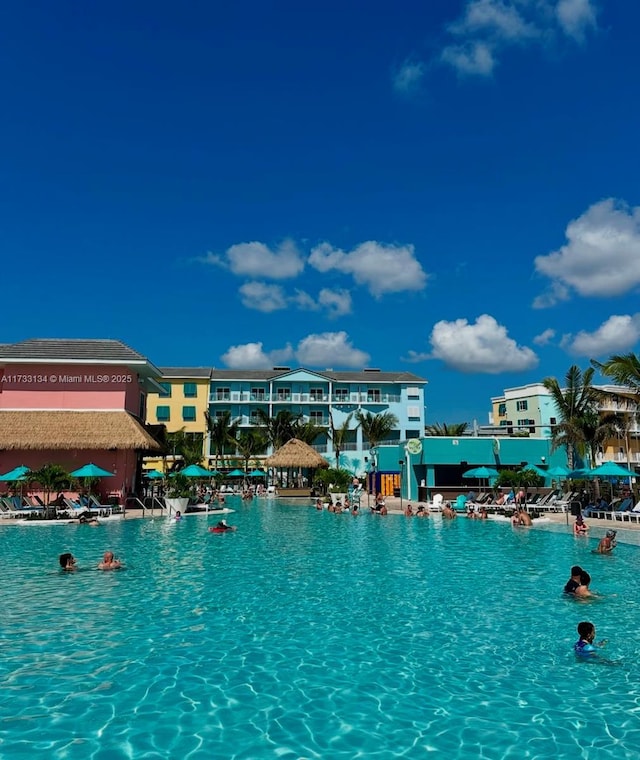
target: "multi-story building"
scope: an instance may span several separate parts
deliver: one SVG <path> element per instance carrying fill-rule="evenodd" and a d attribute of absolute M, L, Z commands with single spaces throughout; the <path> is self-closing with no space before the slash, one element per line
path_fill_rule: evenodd
<path fill-rule="evenodd" d="M 490 425 L 495 430 L 503 428 L 508 435 L 526 434 L 532 437 L 551 438 L 553 428 L 561 419 L 553 397 L 542 383 L 505 389 L 502 395 L 491 399 L 492 411 L 489 416 Z M 597 464 L 610 460 L 622 463 L 635 464 L 640 463 L 640 428 L 637 417 L 638 407 L 630 397 L 630 390 L 614 385 L 597 385 L 596 388 L 610 395 L 598 405 L 601 414 L 614 413 L 623 421 L 619 436 L 608 440 L 601 446 L 597 456 Z"/>
<path fill-rule="evenodd" d="M 259 410 L 271 418 L 284 409 L 327 430 L 332 426 L 340 428 L 351 413 L 350 435 L 342 448 L 341 465 L 355 472 L 363 472 L 370 442 L 364 440 L 355 418 L 355 411 L 378 413 L 391 411 L 399 421 L 391 436 L 396 441 L 423 436 L 425 422 L 424 399 L 424 379 L 408 372 L 384 372 L 377 369 L 366 369 L 359 371 L 315 371 L 302 368 L 276 367 L 270 370 L 190 369 L 161 368 L 161 383 L 165 389 L 163 397 L 149 400 L 148 423 L 165 423 L 169 432 L 181 429 L 204 434 L 203 459 L 213 459 L 213 453 L 208 442 L 204 410 L 208 411 L 213 421 L 227 412 L 243 431 L 259 426 Z M 333 464 L 335 460 L 329 432 L 322 432 L 313 446 Z M 208 388 L 207 404 L 203 402 L 205 384 Z"/>

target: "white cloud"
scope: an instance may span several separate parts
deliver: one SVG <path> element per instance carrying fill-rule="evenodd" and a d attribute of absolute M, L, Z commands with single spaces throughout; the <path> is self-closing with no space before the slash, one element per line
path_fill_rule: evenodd
<path fill-rule="evenodd" d="M 474 0 L 466 5 L 464 17 L 450 25 L 449 29 L 453 34 L 466 36 L 480 34 L 485 34 L 505 40 L 516 41 L 539 36 L 539 31 L 533 23 L 528 23 L 514 5 L 497 0 Z"/>
<path fill-rule="evenodd" d="M 354 347 L 345 331 L 331 333 L 311 334 L 302 339 L 295 350 L 288 344 L 283 348 L 265 352 L 262 341 L 233 346 L 221 357 L 226 366 L 236 369 L 263 369 L 272 367 L 294 359 L 302 366 L 326 368 L 331 367 L 364 367 L 370 359 L 369 354 Z"/>
<path fill-rule="evenodd" d="M 295 353 L 300 365 L 316 367 L 362 367 L 366 365 L 370 357 L 367 353 L 353 347 L 345 331 L 309 335 L 299 342 Z"/>
<path fill-rule="evenodd" d="M 533 338 L 533 342 L 537 345 L 543 346 L 549 344 L 551 340 L 555 339 L 556 332 L 554 329 L 548 328 L 538 335 Z"/>
<path fill-rule="evenodd" d="M 570 299 L 569 289 L 562 283 L 556 281 L 551 283 L 548 289 L 533 300 L 532 305 L 533 309 L 542 309 L 549 308 L 560 302 L 566 301 Z"/>
<path fill-rule="evenodd" d="M 296 277 L 303 271 L 304 261 L 294 242 L 290 240 L 286 240 L 273 251 L 262 242 L 252 242 L 236 244 L 227 249 L 223 257 L 217 254 L 208 253 L 204 260 L 207 263 L 225 267 L 238 276 L 257 277 L 264 279 L 284 279 Z"/>
<path fill-rule="evenodd" d="M 337 289 L 333 290 L 324 288 L 319 291 L 318 302 L 321 306 L 326 308 L 329 317 L 334 318 L 351 313 L 352 301 L 350 291 L 343 289 Z"/>
<path fill-rule="evenodd" d="M 440 60 L 453 67 L 459 74 L 486 76 L 492 75 L 500 56 L 509 48 L 531 44 L 542 45 L 563 35 L 581 43 L 588 30 L 597 28 L 595 5 L 591 0 L 559 0 L 556 5 L 550 0 L 469 0 L 461 17 L 449 24 L 447 30 L 453 41 L 445 46 L 440 55 Z"/>
<path fill-rule="evenodd" d="M 413 350 L 409 350 L 407 357 L 401 358 L 401 361 L 408 363 L 419 363 L 428 360 L 432 358 L 431 354 L 424 352 L 417 352 Z"/>
<path fill-rule="evenodd" d="M 430 338 L 433 347 L 432 358 L 440 359 L 453 368 L 465 373 L 476 373 L 495 374 L 528 370 L 538 365 L 538 358 L 532 350 L 526 347 L 518 346 L 514 340 L 508 337 L 507 330 L 492 317 L 486 314 L 479 317 L 473 325 L 465 319 L 459 319 L 452 322 L 441 321 L 434 325 Z"/>
<path fill-rule="evenodd" d="M 252 309 L 268 313 L 271 312 L 287 308 L 287 299 L 282 289 L 279 285 L 267 284 L 260 282 L 249 282 L 242 285 L 239 289 L 243 306 Z"/>
<path fill-rule="evenodd" d="M 311 266 L 323 273 L 333 270 L 352 275 L 356 283 L 366 286 L 373 295 L 378 297 L 385 293 L 420 290 L 425 287 L 428 277 L 415 257 L 414 247 L 410 245 L 402 246 L 386 245 L 373 241 L 366 241 L 348 253 L 334 247 L 327 243 L 323 243 L 312 250 L 308 260 Z"/>
<path fill-rule="evenodd" d="M 564 33 L 579 42 L 583 41 L 588 30 L 597 28 L 596 9 L 590 0 L 559 0 L 556 8 L 556 12 L 559 25 Z"/>
<path fill-rule="evenodd" d="M 393 86 L 396 91 L 403 94 L 408 94 L 414 92 L 419 89 L 421 83 L 425 73 L 425 68 L 423 62 L 417 62 L 405 61 L 398 71 L 396 71 L 393 77 Z"/>
<path fill-rule="evenodd" d="M 567 244 L 554 252 L 536 257 L 534 266 L 538 272 L 552 280 L 552 292 L 535 300 L 534 306 L 551 305 L 557 301 L 553 291 L 568 296 L 568 289 L 574 289 L 580 296 L 593 297 L 609 297 L 628 292 L 640 285 L 640 207 L 630 208 L 610 198 L 593 205 L 581 216 L 569 223 L 566 230 Z"/>
<path fill-rule="evenodd" d="M 267 354 L 263 351 L 263 342 L 255 342 L 230 347 L 227 351 L 221 358 L 226 366 L 233 369 L 261 369 L 270 368 L 272 364 L 271 360 Z"/>
<path fill-rule="evenodd" d="M 491 49 L 486 43 L 475 42 L 464 46 L 448 46 L 442 51 L 441 60 L 450 65 L 460 74 L 465 75 L 473 75 L 488 76 L 492 74 L 495 66 L 495 61 L 493 53 Z"/>
<path fill-rule="evenodd" d="M 573 336 L 569 335 L 563 337 L 563 347 L 573 354 L 591 357 L 598 357 L 604 354 L 611 354 L 622 353 L 632 348 L 640 338 L 640 314 L 633 315 L 614 315 L 610 317 L 593 333 L 582 331 Z"/>

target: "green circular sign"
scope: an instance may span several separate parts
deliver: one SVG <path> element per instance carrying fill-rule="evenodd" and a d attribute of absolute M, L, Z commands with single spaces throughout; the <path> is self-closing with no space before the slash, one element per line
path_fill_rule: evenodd
<path fill-rule="evenodd" d="M 422 442 L 418 439 L 409 439 L 406 445 L 406 449 L 409 454 L 415 455 L 421 453 L 422 449 Z"/>

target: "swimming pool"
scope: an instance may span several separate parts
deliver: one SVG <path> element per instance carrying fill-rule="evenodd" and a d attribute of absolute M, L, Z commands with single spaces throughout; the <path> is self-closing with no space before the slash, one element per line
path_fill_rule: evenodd
<path fill-rule="evenodd" d="M 597 540 L 576 539 L 566 531 L 514 530 L 510 525 L 475 521 L 339 515 L 276 500 L 244 505 L 238 499 L 228 521 L 240 527 L 235 534 L 213 535 L 206 528 L 218 518 L 193 516 L 178 523 L 164 519 L 127 521 L 102 526 L 0 527 L 4 558 L 0 674 L 0 756 L 109 760 L 132 758 L 237 759 L 280 758 L 423 758 L 430 753 L 451 758 L 634 758 L 638 756 L 640 702 L 637 631 L 640 627 L 640 550 L 622 543 L 610 558 L 590 554 Z M 581 619 L 594 621 L 598 638 L 609 638 L 608 655 L 624 660 L 618 668 L 575 662 L 571 648 Z M 561 590 L 573 563 L 587 567 L 602 598 L 584 603 L 562 597 Z M 71 550 L 81 567 L 92 568 L 108 547 L 126 561 L 126 571 L 62 573 L 56 569 L 58 553 Z"/>

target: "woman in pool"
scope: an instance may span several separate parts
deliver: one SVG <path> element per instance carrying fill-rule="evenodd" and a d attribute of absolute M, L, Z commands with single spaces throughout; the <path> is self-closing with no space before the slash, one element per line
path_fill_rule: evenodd
<path fill-rule="evenodd" d="M 237 530 L 236 526 L 231 526 L 227 524 L 225 519 L 219 521 L 216 525 L 209 528 L 209 532 L 219 533 L 223 533 Z"/>
<path fill-rule="evenodd" d="M 77 570 L 76 561 L 75 557 L 70 553 L 64 553 L 59 556 L 59 563 L 63 571 L 73 571 Z"/>
<path fill-rule="evenodd" d="M 583 519 L 582 514 L 577 514 L 575 522 L 573 528 L 574 535 L 579 536 L 583 536 L 587 535 L 589 528 Z"/>
<path fill-rule="evenodd" d="M 604 538 L 602 538 L 597 547 L 594 551 L 594 553 L 606 554 L 610 554 L 616 546 L 616 538 L 617 530 L 608 530 Z"/>

